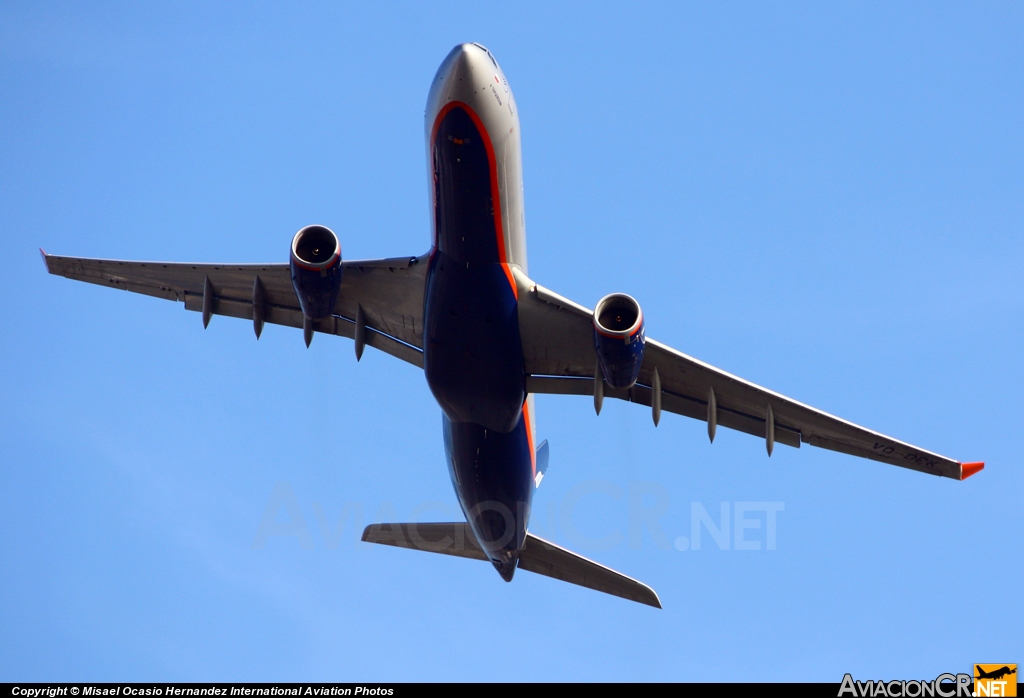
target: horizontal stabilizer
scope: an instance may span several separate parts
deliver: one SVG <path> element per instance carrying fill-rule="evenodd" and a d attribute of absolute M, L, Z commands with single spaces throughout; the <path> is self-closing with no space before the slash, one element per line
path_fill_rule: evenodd
<path fill-rule="evenodd" d="M 662 607 L 658 596 L 652 588 L 636 580 L 531 534 L 527 533 L 525 544 L 519 560 L 519 568 L 658 608 Z"/>
<path fill-rule="evenodd" d="M 531 534 L 527 533 L 524 548 L 520 554 L 518 568 L 655 607 L 662 608 L 658 596 L 649 586 Z M 362 535 L 362 541 L 481 560 L 488 560 L 467 523 L 382 523 L 368 525 Z"/>
<path fill-rule="evenodd" d="M 467 523 L 382 523 L 366 526 L 362 536 L 362 541 L 488 561 L 487 557 L 480 547 Z"/>

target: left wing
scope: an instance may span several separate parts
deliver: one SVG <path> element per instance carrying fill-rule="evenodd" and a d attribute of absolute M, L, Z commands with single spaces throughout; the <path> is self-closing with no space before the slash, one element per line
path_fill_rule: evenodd
<path fill-rule="evenodd" d="M 713 439 L 717 425 L 765 438 L 770 455 L 775 442 L 798 448 L 803 443 L 962 481 L 983 468 L 984 463 L 963 463 L 919 448 L 823 412 L 735 376 L 648 338 L 638 381 L 632 388 L 617 391 L 605 385 L 601 394 L 649 406 L 654 402 L 656 385 L 660 385 L 660 409 L 708 422 L 709 436 Z M 592 311 L 537 285 L 516 268 L 514 272 L 519 292 L 519 319 L 526 367 L 528 393 L 595 395 L 596 356 L 593 337 Z"/>
<path fill-rule="evenodd" d="M 290 279 L 289 264 L 202 264 L 147 262 L 61 257 L 42 252 L 49 273 L 73 279 L 185 303 L 185 308 L 203 313 L 204 325 L 213 314 L 253 320 L 258 336 L 263 322 L 303 328 L 303 315 Z M 343 280 L 333 316 L 314 323 L 314 331 L 354 338 L 360 309 L 366 326 L 365 344 L 422 368 L 423 297 L 427 256 L 343 262 Z"/>

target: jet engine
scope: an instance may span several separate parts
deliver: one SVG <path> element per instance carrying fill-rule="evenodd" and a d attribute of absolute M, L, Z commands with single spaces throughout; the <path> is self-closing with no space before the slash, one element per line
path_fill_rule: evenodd
<path fill-rule="evenodd" d="M 599 301 L 593 314 L 594 342 L 599 364 L 605 380 L 611 387 L 622 389 L 632 387 L 636 382 L 642 363 L 645 345 L 644 323 L 641 309 L 636 300 L 625 294 L 609 294 Z"/>
<path fill-rule="evenodd" d="M 332 314 L 340 290 L 342 279 L 341 248 L 338 238 L 328 227 L 317 225 L 303 227 L 294 237 L 291 246 L 290 264 L 291 280 L 304 316 L 310 320 L 325 318 Z"/>

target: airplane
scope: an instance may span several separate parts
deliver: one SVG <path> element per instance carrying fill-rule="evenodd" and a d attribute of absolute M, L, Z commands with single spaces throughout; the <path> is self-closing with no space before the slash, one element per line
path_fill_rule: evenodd
<path fill-rule="evenodd" d="M 1016 673 L 1016 668 L 1011 669 L 1008 665 L 1001 668 L 988 672 L 976 667 L 977 676 L 974 678 L 979 679 L 990 679 L 997 680 L 1009 675 Z"/>
<path fill-rule="evenodd" d="M 448 523 L 380 523 L 365 527 L 363 541 L 489 561 L 507 583 L 520 568 L 659 608 L 661 599 L 651 587 L 531 534 L 529 528 L 531 502 L 548 467 L 548 442 L 537 443 L 535 394 L 589 395 L 598 414 L 606 397 L 648 406 L 656 427 L 664 411 L 704 421 L 712 443 L 720 426 L 763 438 L 769 458 L 776 444 L 797 448 L 806 444 L 961 481 L 983 469 L 984 463 L 962 463 L 853 424 L 732 375 L 647 337 L 642 309 L 634 297 L 618 292 L 604 296 L 592 311 L 535 282 L 529 275 L 526 254 L 520 126 L 517 104 L 507 80 L 491 52 L 478 43 L 457 45 L 442 62 L 429 89 L 425 121 L 432 238 L 426 254 L 343 262 L 338 236 L 322 224 L 303 227 L 292 239 L 288 264 L 189 264 L 58 257 L 41 251 L 49 273 L 184 303 L 185 309 L 200 312 L 205 329 L 214 314 L 252 320 L 257 340 L 267 323 L 301 328 L 307 347 L 317 333 L 352 338 L 358 361 L 367 345 L 421 368 L 441 410 L 447 466 L 465 521 Z"/>

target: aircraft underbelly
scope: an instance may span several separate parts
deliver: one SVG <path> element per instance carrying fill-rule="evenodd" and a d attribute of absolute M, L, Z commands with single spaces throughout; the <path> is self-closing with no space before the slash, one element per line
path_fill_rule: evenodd
<path fill-rule="evenodd" d="M 518 321 L 517 301 L 501 267 L 495 264 L 462 265 L 442 252 L 436 252 L 429 263 L 424 323 L 425 336 L 424 367 L 428 385 L 447 416 L 455 422 L 472 422 L 502 433 L 511 432 L 518 424 L 525 396 L 524 364 Z"/>
<path fill-rule="evenodd" d="M 500 196 L 496 196 L 494 154 L 469 111 L 455 106 L 439 117 L 431 152 L 434 181 L 435 246 L 428 267 L 424 314 L 424 368 L 427 382 L 444 413 L 445 443 L 453 484 L 469 523 L 485 551 L 504 578 L 511 579 L 525 536 L 533 485 L 532 433 L 525 404 L 525 378 L 516 291 L 506 265 L 500 225 Z"/>
<path fill-rule="evenodd" d="M 534 483 L 532 472 L 532 455 L 525 415 L 513 431 L 505 434 L 487 429 L 477 424 L 451 421 L 445 416 L 443 422 L 445 445 L 450 476 L 464 514 L 481 547 L 506 581 L 510 581 L 524 543 L 529 519 Z"/>

